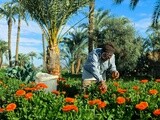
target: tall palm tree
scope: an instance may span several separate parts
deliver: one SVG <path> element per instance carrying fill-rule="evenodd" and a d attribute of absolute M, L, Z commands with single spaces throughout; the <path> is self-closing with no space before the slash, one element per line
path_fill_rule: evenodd
<path fill-rule="evenodd" d="M 62 51 L 63 57 L 66 55 L 67 59 L 69 59 L 69 65 L 72 67 L 70 67 L 72 75 L 73 74 L 78 74 L 79 71 L 82 63 L 82 61 L 84 58 L 86 54 L 86 49 L 85 49 L 87 46 L 87 37 L 88 37 L 86 33 L 86 29 L 80 28 L 76 29 L 74 29 L 74 31 L 69 33 L 69 38 L 66 38 L 62 41 L 66 46 L 67 47 L 63 47 L 61 51 Z M 67 54 L 64 54 L 65 53 Z"/>
<path fill-rule="evenodd" d="M 35 56 L 36 59 L 37 55 L 36 53 L 32 51 L 33 52 L 29 52 L 28 55 L 29 56 L 30 56 L 31 63 L 33 64 L 33 60 Z"/>
<path fill-rule="evenodd" d="M 61 27 L 66 24 L 68 18 L 79 9 L 79 8 L 84 6 L 87 5 L 89 0 L 62 0 L 64 1 L 56 0 L 19 0 L 19 2 L 29 13 L 34 20 L 38 22 L 38 24 L 42 27 L 44 31 L 48 41 L 47 56 L 46 63 L 47 61 L 47 69 L 50 74 L 56 75 L 60 75 L 60 54 L 58 44 L 59 46 L 59 41 L 58 37 Z"/>
<path fill-rule="evenodd" d="M 8 45 L 7 47 L 7 42 L 0 40 L 0 68 L 1 68 L 3 61 L 3 54 L 7 51 Z"/>
<path fill-rule="evenodd" d="M 13 4 L 14 3 L 5 3 L 0 9 L 0 15 L 2 15 L 2 17 L 5 17 L 8 23 L 8 48 L 9 60 L 9 64 L 10 68 L 12 65 L 12 61 L 11 46 L 11 36 L 12 28 L 13 20 L 15 23 L 15 18 L 14 17 L 16 13 L 17 9 Z"/>
<path fill-rule="evenodd" d="M 152 25 L 155 27 L 157 27 L 160 14 L 160 0 L 157 0 L 155 4 L 154 10 L 152 16 Z M 130 0 L 130 8 L 134 9 L 140 0 Z M 125 0 L 113 0 L 115 3 L 120 4 Z"/>
<path fill-rule="evenodd" d="M 18 63 L 18 56 L 19 48 L 20 36 L 20 32 L 21 28 L 20 30 L 21 26 L 21 21 L 24 20 L 28 25 L 26 18 L 27 15 L 25 10 L 18 2 L 18 0 L 12 0 L 13 4 L 17 7 L 18 23 L 17 32 L 16 47 L 15 54 L 15 65 L 19 64 Z"/>
<path fill-rule="evenodd" d="M 90 0 L 89 5 L 89 20 L 88 33 L 88 53 L 92 51 L 94 47 L 94 33 L 93 35 L 94 27 L 94 14 L 95 4 L 95 0 Z"/>

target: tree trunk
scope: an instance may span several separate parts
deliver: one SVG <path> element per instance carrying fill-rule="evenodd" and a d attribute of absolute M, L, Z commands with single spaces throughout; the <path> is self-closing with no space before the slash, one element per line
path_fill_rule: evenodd
<path fill-rule="evenodd" d="M 45 40 L 44 33 L 42 33 L 42 39 L 43 51 L 43 68 L 45 71 L 46 67 L 46 53 L 45 44 Z"/>
<path fill-rule="evenodd" d="M 78 74 L 80 70 L 81 62 L 81 58 L 78 58 L 76 69 L 76 74 Z"/>
<path fill-rule="evenodd" d="M 75 66 L 74 68 L 75 62 L 72 62 L 71 65 L 71 74 L 75 74 Z"/>
<path fill-rule="evenodd" d="M 93 35 L 94 29 L 94 12 L 95 0 L 91 0 L 89 4 L 89 25 L 88 32 L 89 36 L 88 40 L 89 38 L 88 43 L 88 52 L 91 52 L 92 51 L 94 46 L 93 47 L 94 43 L 94 33 Z"/>
<path fill-rule="evenodd" d="M 9 62 L 9 66 L 12 67 L 12 60 L 11 47 L 11 38 L 12 24 L 12 20 L 10 18 L 8 21 L 8 48 Z"/>
<path fill-rule="evenodd" d="M 3 57 L 3 55 L 0 54 L 0 69 L 2 67 L 3 59 L 2 55 Z"/>
<path fill-rule="evenodd" d="M 16 46 L 16 50 L 15 55 L 16 53 L 15 58 L 15 66 L 18 65 L 18 55 L 19 51 L 18 53 L 19 49 L 19 45 L 20 37 L 20 33 L 21 19 L 19 14 L 18 23 L 17 36 Z"/>
<path fill-rule="evenodd" d="M 49 74 L 57 75 L 60 76 L 60 55 L 59 48 L 57 44 L 54 45 L 47 48 L 47 56 L 46 63 L 47 69 Z"/>

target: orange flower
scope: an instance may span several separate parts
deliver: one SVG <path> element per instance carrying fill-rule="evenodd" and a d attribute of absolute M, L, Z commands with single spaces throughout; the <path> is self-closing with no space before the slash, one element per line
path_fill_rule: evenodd
<path fill-rule="evenodd" d="M 144 79 L 139 82 L 143 83 L 147 83 L 149 81 L 146 79 Z"/>
<path fill-rule="evenodd" d="M 127 100 L 123 97 L 118 97 L 116 101 L 118 104 L 124 104 L 126 101 Z"/>
<path fill-rule="evenodd" d="M 144 110 L 148 107 L 148 103 L 146 102 L 141 102 L 138 104 L 136 104 L 135 108 L 139 109 L 140 110 Z"/>
<path fill-rule="evenodd" d="M 119 83 L 118 82 L 114 82 L 114 86 L 118 87 L 119 85 Z"/>
<path fill-rule="evenodd" d="M 157 109 L 153 111 L 153 114 L 156 116 L 160 116 L 160 109 Z"/>
<path fill-rule="evenodd" d="M 67 97 L 66 99 L 65 97 L 65 102 L 70 103 L 74 103 L 75 101 L 75 99 L 73 98 Z"/>
<path fill-rule="evenodd" d="M 34 87 L 30 88 L 31 87 L 28 87 L 24 88 L 24 90 L 29 91 L 34 91 L 38 90 L 38 89 Z"/>
<path fill-rule="evenodd" d="M 0 113 L 4 112 L 5 109 L 4 108 L 0 108 Z"/>
<path fill-rule="evenodd" d="M 117 92 L 118 92 L 122 94 L 124 94 L 127 90 L 119 88 L 118 87 Z"/>
<path fill-rule="evenodd" d="M 156 79 L 155 83 L 156 82 L 160 82 L 160 79 Z"/>
<path fill-rule="evenodd" d="M 27 93 L 23 90 L 17 90 L 16 93 L 17 96 L 22 96 L 26 94 Z"/>
<path fill-rule="evenodd" d="M 96 105 L 101 104 L 102 101 L 99 99 L 94 99 L 96 100 L 92 100 L 88 101 L 88 104 L 91 105 Z"/>
<path fill-rule="evenodd" d="M 36 88 L 48 88 L 48 86 L 44 83 L 38 83 L 36 86 Z"/>
<path fill-rule="evenodd" d="M 155 89 L 151 89 L 150 91 L 149 89 L 149 93 L 153 95 L 155 95 L 159 92 Z"/>
<path fill-rule="evenodd" d="M 139 86 L 133 86 L 132 88 L 135 90 L 139 90 Z"/>
<path fill-rule="evenodd" d="M 55 90 L 53 90 L 52 93 L 56 95 L 59 95 L 61 93 L 59 91 Z"/>
<path fill-rule="evenodd" d="M 100 102 L 102 103 L 98 104 L 98 108 L 100 109 L 105 107 L 107 104 L 104 102 Z"/>
<path fill-rule="evenodd" d="M 63 106 L 62 111 L 64 112 L 68 112 L 72 110 L 76 111 L 77 113 L 78 111 L 78 107 L 74 105 L 65 105 L 67 106 Z"/>
<path fill-rule="evenodd" d="M 29 94 L 28 92 L 25 96 L 26 99 L 31 99 L 33 95 L 30 91 Z"/>
<path fill-rule="evenodd" d="M 89 98 L 89 95 L 85 94 L 83 97 L 86 99 Z"/>
<path fill-rule="evenodd" d="M 6 106 L 6 111 L 12 111 L 16 109 L 16 104 L 15 103 L 11 103 Z"/>

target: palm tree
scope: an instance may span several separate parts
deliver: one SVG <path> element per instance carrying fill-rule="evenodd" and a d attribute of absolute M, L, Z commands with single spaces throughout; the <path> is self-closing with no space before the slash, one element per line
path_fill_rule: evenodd
<path fill-rule="evenodd" d="M 8 23 L 8 47 L 9 61 L 9 65 L 11 68 L 12 64 L 12 60 L 11 57 L 12 59 L 11 48 L 11 38 L 12 26 L 13 20 L 15 22 L 14 14 L 15 16 L 17 9 L 13 4 L 14 3 L 5 3 L 0 9 L 0 15 L 2 15 L 2 17 L 5 17 Z"/>
<path fill-rule="evenodd" d="M 94 46 L 94 33 L 93 35 L 94 29 L 94 14 L 95 0 L 91 0 L 89 3 L 89 20 L 88 33 L 88 53 L 92 51 Z"/>
<path fill-rule="evenodd" d="M 18 55 L 19 49 L 20 35 L 21 21 L 21 20 L 25 20 L 26 23 L 28 24 L 26 20 L 26 13 L 25 9 L 19 4 L 17 0 L 13 0 L 13 4 L 17 7 L 18 23 L 17 32 L 16 47 L 15 54 L 15 65 L 19 64 L 18 63 Z"/>
<path fill-rule="evenodd" d="M 36 59 L 37 55 L 36 53 L 32 51 L 33 52 L 28 53 L 28 56 L 30 56 L 31 63 L 33 64 L 33 60 L 35 56 Z"/>
<path fill-rule="evenodd" d="M 48 41 L 47 56 L 46 60 L 47 64 L 47 69 L 50 74 L 56 75 L 60 75 L 60 54 L 58 44 L 59 46 L 59 37 L 58 37 L 61 27 L 66 24 L 68 18 L 79 9 L 79 8 L 84 6 L 87 5 L 89 0 L 62 0 L 64 1 L 56 0 L 19 0 L 19 3 L 28 11 L 31 16 L 43 29 L 44 32 L 45 30 L 45 36 L 46 36 Z"/>
<path fill-rule="evenodd" d="M 8 45 L 7 47 L 7 42 L 0 40 L 0 68 L 1 68 L 3 61 L 3 54 L 7 51 Z"/>
<path fill-rule="evenodd" d="M 160 1 L 158 0 L 157 0 L 155 4 L 156 4 L 154 10 L 153 14 L 152 15 L 152 26 L 157 27 L 158 23 L 158 21 L 160 14 Z M 130 0 L 130 8 L 133 9 L 134 9 L 140 0 Z M 124 0 L 115 0 L 113 1 L 117 4 L 121 4 Z"/>
<path fill-rule="evenodd" d="M 74 32 L 70 32 L 69 34 L 69 38 L 63 38 L 65 39 L 61 42 L 65 44 L 64 45 L 61 51 L 61 52 L 63 55 L 63 57 L 67 57 L 65 58 L 69 59 L 69 65 L 72 67 L 70 67 L 72 75 L 73 74 L 78 74 L 82 63 L 82 61 L 86 55 L 86 49 L 85 49 L 87 46 L 87 38 L 86 29 L 78 28 L 79 29 L 74 29 Z M 65 46 L 67 47 L 64 47 Z"/>
<path fill-rule="evenodd" d="M 27 64 L 29 61 L 29 56 L 27 54 L 19 53 L 18 56 L 18 65 L 20 66 L 24 66 L 26 62 Z M 15 57 L 15 56 L 14 55 L 14 57 Z"/>

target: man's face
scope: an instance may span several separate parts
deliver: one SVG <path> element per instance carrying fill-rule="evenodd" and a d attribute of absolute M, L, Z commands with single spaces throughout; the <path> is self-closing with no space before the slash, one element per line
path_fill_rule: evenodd
<path fill-rule="evenodd" d="M 111 58 L 113 54 L 114 53 L 107 52 L 103 52 L 101 57 L 103 61 L 104 60 L 105 61 Z"/>

